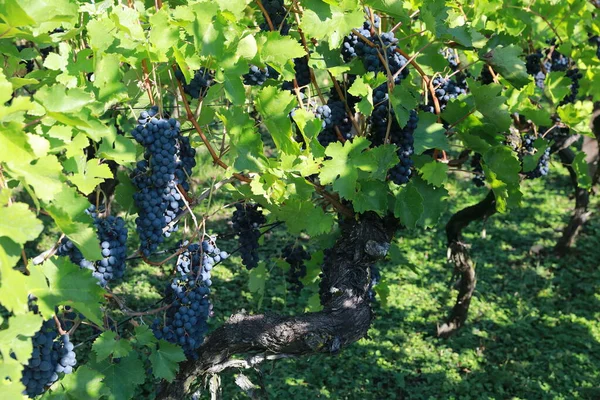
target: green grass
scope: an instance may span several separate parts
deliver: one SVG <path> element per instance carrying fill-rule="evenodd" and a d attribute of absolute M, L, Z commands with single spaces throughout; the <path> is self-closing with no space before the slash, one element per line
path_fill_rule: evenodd
<path fill-rule="evenodd" d="M 600 399 L 600 261 L 600 217 L 596 216 L 585 226 L 572 252 L 562 259 L 529 252 L 533 245 L 552 247 L 567 220 L 574 203 L 565 170 L 556 167 L 548 179 L 525 183 L 523 207 L 504 215 L 496 215 L 484 223 L 477 222 L 465 230 L 465 239 L 472 245 L 471 252 L 479 277 L 467 324 L 457 335 L 446 341 L 435 337 L 436 324 L 442 321 L 453 304 L 456 294 L 451 285 L 451 266 L 447 264 L 443 226 L 456 209 L 475 203 L 485 196 L 485 189 L 476 189 L 466 180 L 450 188 L 455 208 L 443 216 L 436 230 L 401 231 L 393 244 L 392 258 L 380 263 L 383 282 L 389 286 L 388 306 L 374 305 L 375 317 L 368 336 L 334 356 L 321 355 L 262 364 L 260 375 L 254 371 L 228 371 L 222 374 L 225 399 L 247 399 L 234 383 L 235 374 L 243 372 L 255 383 L 263 382 L 271 399 L 545 399 Z M 309 310 L 316 293 L 315 284 L 306 286 L 299 298 L 287 292 L 278 251 L 292 239 L 281 227 L 265 237 L 261 253 L 270 276 L 261 309 L 256 298 L 248 289 L 249 274 L 242 265 L 238 256 L 233 256 L 214 270 L 212 298 L 215 315 L 211 323 L 213 329 L 241 308 L 255 313 L 269 311 L 290 314 Z M 155 267 L 138 261 L 129 266 L 125 280 L 114 288 L 132 309 L 143 310 L 155 305 L 173 266 Z M 227 223 L 233 210 L 221 207 L 232 201 L 232 196 L 225 191 L 197 210 L 210 214 L 216 212 L 207 225 L 209 232 L 220 233 L 219 247 L 230 251 L 238 246 Z M 220 177 L 221 171 L 206 166 L 199 175 L 206 185 Z M 304 243 L 315 248 L 320 245 L 304 238 Z M 152 318 L 137 319 L 135 323 L 150 323 Z M 136 231 L 130 218 L 130 232 Z M 154 390 L 148 386 L 145 398 Z M 38 251 L 48 244 L 40 242 Z M 136 245 L 133 233 L 130 245 Z M 593 208 L 598 209 L 598 202 L 594 200 Z"/>

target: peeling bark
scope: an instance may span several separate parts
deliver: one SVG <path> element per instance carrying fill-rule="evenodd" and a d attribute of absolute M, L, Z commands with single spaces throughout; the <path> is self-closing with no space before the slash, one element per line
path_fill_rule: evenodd
<path fill-rule="evenodd" d="M 273 314 L 250 315 L 245 313 L 235 314 L 224 324 L 207 337 L 198 352 L 198 359 L 188 361 L 180 365 L 180 370 L 174 381 L 164 386 L 156 399 L 182 400 L 199 376 L 209 373 L 216 373 L 224 369 L 231 361 L 232 356 L 246 354 L 283 354 L 297 356 L 319 353 L 334 353 L 365 336 L 370 326 L 372 316 L 368 294 L 370 281 L 369 268 L 377 258 L 383 257 L 398 226 L 398 221 L 390 216 L 384 219 L 371 212 L 360 216 L 358 220 L 347 220 L 340 223 L 342 234 L 328 254 L 323 267 L 321 290 L 322 311 L 294 316 L 284 316 Z"/>
<path fill-rule="evenodd" d="M 463 326 L 466 320 L 472 296 L 476 283 L 476 276 L 469 253 L 467 244 L 462 241 L 462 232 L 471 222 L 487 218 L 496 212 L 496 202 L 494 194 L 491 190 L 486 197 L 478 203 L 463 209 L 453 215 L 446 226 L 446 232 L 448 243 L 448 260 L 454 267 L 454 275 L 459 277 L 457 284 L 458 294 L 456 302 L 445 323 L 437 327 L 437 336 L 445 338 L 450 336 Z"/>
<path fill-rule="evenodd" d="M 575 209 L 568 224 L 564 229 L 562 235 L 558 240 L 553 250 L 559 255 L 563 256 L 574 243 L 581 228 L 587 221 L 592 213 L 588 211 L 589 199 L 589 190 L 578 186 L 577 175 L 572 166 L 575 155 L 573 150 L 567 148 L 559 151 L 559 156 L 564 166 L 568 169 L 571 180 L 575 189 Z"/>

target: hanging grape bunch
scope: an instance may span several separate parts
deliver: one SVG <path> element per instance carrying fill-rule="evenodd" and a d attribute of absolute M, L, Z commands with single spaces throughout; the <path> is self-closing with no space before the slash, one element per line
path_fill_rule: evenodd
<path fill-rule="evenodd" d="M 240 251 L 242 259 L 242 263 L 250 270 L 258 266 L 259 259 L 258 252 L 258 241 L 261 235 L 259 227 L 267 221 L 262 212 L 257 204 L 239 203 L 235 205 L 236 209 L 232 218 L 233 228 L 239 238 Z"/>
<path fill-rule="evenodd" d="M 546 76 L 552 71 L 565 72 L 566 77 L 570 79 L 571 83 L 570 87 L 570 93 L 562 100 L 560 104 L 575 103 L 579 89 L 579 81 L 583 76 L 576 66 L 574 61 L 562 54 L 556 50 L 556 40 L 547 41 L 550 47 L 544 50 L 537 50 L 533 53 L 526 56 L 526 67 L 528 74 L 533 76 L 537 87 L 544 89 Z"/>
<path fill-rule="evenodd" d="M 301 279 L 306 276 L 306 271 L 305 261 L 310 260 L 311 256 L 304 248 L 302 245 L 288 244 L 282 251 L 282 255 L 286 262 L 290 265 L 290 269 L 287 280 L 290 284 L 293 291 L 300 292 L 303 286 Z"/>
<path fill-rule="evenodd" d="M 73 345 L 70 341 L 69 334 L 58 335 L 56 322 L 53 318 L 44 322 L 40 330 L 36 333 L 32 339 L 33 350 L 31 356 L 23 370 L 21 381 L 26 387 L 25 393 L 31 398 L 41 394 L 53 383 L 57 381 L 60 373 L 70 374 L 77 363 Z M 28 299 L 30 310 L 35 313 L 38 313 L 38 309 L 35 303 L 36 298 L 30 295 Z"/>
<path fill-rule="evenodd" d="M 57 255 L 62 256 L 68 256 L 73 263 L 92 271 L 92 275 L 97 279 L 100 285 L 104 287 L 113 279 L 121 279 L 124 274 L 126 265 L 127 249 L 126 245 L 127 241 L 128 233 L 124 220 L 120 217 L 108 216 L 104 218 L 98 216 L 95 206 L 92 205 L 86 212 L 93 218 L 96 229 L 97 236 L 101 245 L 102 260 L 92 262 L 85 259 L 80 251 L 70 239 L 63 238 L 57 251 Z"/>
<path fill-rule="evenodd" d="M 197 99 L 204 97 L 209 87 L 215 83 L 214 78 L 213 72 L 202 66 L 201 68 L 195 71 L 194 75 L 189 83 L 187 83 L 183 74 L 179 68 L 176 69 L 175 74 L 176 78 L 183 83 L 183 88 L 185 93 L 191 96 L 192 98 Z"/>
<path fill-rule="evenodd" d="M 195 164 L 195 151 L 191 146 L 189 138 L 180 136 L 180 123 L 173 118 L 167 119 L 158 117 L 158 107 L 153 107 L 148 111 L 141 112 L 137 125 L 132 134 L 135 140 L 145 147 L 144 160 L 138 161 L 132 173 L 132 180 L 137 189 L 133 199 L 139 211 L 136 221 L 137 229 L 141 242 L 140 248 L 143 255 L 147 257 L 164 241 L 164 237 L 169 237 L 172 232 L 177 230 L 177 225 L 172 223 L 185 207 L 183 193 L 189 190 L 188 178 Z"/>

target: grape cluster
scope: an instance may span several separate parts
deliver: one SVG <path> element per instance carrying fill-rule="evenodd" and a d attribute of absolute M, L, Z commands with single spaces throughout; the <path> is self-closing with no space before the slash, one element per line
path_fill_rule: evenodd
<path fill-rule="evenodd" d="M 214 237 L 205 240 L 200 244 L 197 243 L 189 244 L 185 242 L 180 246 L 186 250 L 179 255 L 176 266 L 178 272 L 182 277 L 189 275 L 199 276 L 206 286 L 210 287 L 212 285 L 211 276 L 211 271 L 216 264 L 229 257 L 228 253 L 219 249 L 216 245 Z"/>
<path fill-rule="evenodd" d="M 199 70 L 195 71 L 192 79 L 189 84 L 185 82 L 185 78 L 181 70 L 177 69 L 175 73 L 176 78 L 183 83 L 184 92 L 192 97 L 192 98 L 197 99 L 205 96 L 207 89 L 215 83 L 213 73 L 209 70 L 203 67 L 202 66 Z"/>
<path fill-rule="evenodd" d="M 309 65 L 306 57 L 294 58 L 295 74 L 296 82 L 300 90 L 305 90 L 302 88 L 311 83 L 311 78 Z M 294 83 L 289 81 L 283 82 L 282 89 L 287 90 L 294 91 Z"/>
<path fill-rule="evenodd" d="M 438 100 L 440 106 L 440 110 L 443 111 L 450 100 L 457 98 L 459 95 L 467 93 L 467 89 L 466 80 L 462 79 L 453 80 L 453 79 L 438 76 L 433 79 L 432 84 L 434 88 L 435 95 Z M 433 99 L 430 92 L 428 92 L 428 104 L 420 106 L 425 112 L 435 113 L 435 109 L 433 103 Z"/>
<path fill-rule="evenodd" d="M 126 245 L 128 233 L 124 220 L 119 217 L 109 216 L 105 218 L 99 217 L 93 204 L 86 212 L 94 218 L 94 223 L 101 246 L 102 259 L 94 262 L 85 259 L 80 251 L 71 240 L 63 237 L 57 251 L 57 255 L 62 256 L 68 256 L 72 262 L 92 271 L 92 275 L 97 279 L 100 285 L 104 287 L 107 283 L 113 279 L 119 279 L 123 277 L 126 265 L 127 250 Z"/>
<path fill-rule="evenodd" d="M 482 155 L 479 153 L 475 153 L 470 160 L 470 164 L 474 174 L 472 181 L 477 187 L 481 187 L 485 185 L 485 176 L 481 162 L 482 162 Z"/>
<path fill-rule="evenodd" d="M 257 204 L 238 203 L 235 205 L 236 209 L 232 218 L 233 228 L 238 235 L 242 262 L 248 270 L 252 269 L 258 266 L 259 259 L 258 252 L 258 241 L 261 235 L 259 227 L 267 221 Z"/>
<path fill-rule="evenodd" d="M 445 57 L 449 64 L 450 68 L 454 71 L 458 69 L 460 62 L 460 61 L 455 50 L 451 48 L 444 48 L 440 49 L 439 53 Z"/>
<path fill-rule="evenodd" d="M 531 171 L 524 173 L 528 179 L 533 179 L 538 178 L 542 176 L 546 176 L 549 171 L 550 151 L 550 147 L 548 146 L 540 158 L 535 168 Z M 523 139 L 523 147 L 525 154 L 533 154 L 536 150 L 534 143 L 536 139 L 533 135 L 525 135 Z"/>
<path fill-rule="evenodd" d="M 197 279 L 194 273 L 190 273 L 173 279 L 166 287 L 164 301 L 169 306 L 162 317 L 157 318 L 153 321 L 152 329 L 156 338 L 180 345 L 188 358 L 197 359 L 196 349 L 201 345 L 208 330 L 207 319 L 212 315 L 212 305 L 208 298 L 210 289 L 201 279 Z"/>
<path fill-rule="evenodd" d="M 534 77 L 536 86 L 543 89 L 545 79 L 548 73 L 553 71 L 564 72 L 566 76 L 571 80 L 570 93 L 561 101 L 560 105 L 575 102 L 579 88 L 579 81 L 583 76 L 572 60 L 559 52 L 554 47 L 555 41 L 549 41 L 551 47 L 543 52 L 540 50 L 526 56 L 526 68 L 528 73 Z"/>
<path fill-rule="evenodd" d="M 339 139 L 335 128 L 337 127 L 342 137 L 346 140 L 353 138 L 352 129 L 352 123 L 346 111 L 345 104 L 341 101 L 335 100 L 331 100 L 325 105 L 317 107 L 315 114 L 318 118 L 322 120 L 322 129 L 317 138 L 322 146 L 327 147 L 330 143 L 338 141 Z"/>
<path fill-rule="evenodd" d="M 163 240 L 163 231 L 177 216 L 186 204 L 178 187 L 188 192 L 189 188 L 188 178 L 195 164 L 195 151 L 191 146 L 189 139 L 180 135 L 180 123 L 174 119 L 165 119 L 157 116 L 158 108 L 154 107 L 141 113 L 136 127 L 132 133 L 135 140 L 145 147 L 144 159 L 138 162 L 132 174 L 132 181 L 138 190 L 133 197 L 139 213 L 136 223 L 141 242 L 141 251 L 144 256 L 149 256 Z M 167 238 L 178 226 L 170 226 L 164 234 Z"/>
<path fill-rule="evenodd" d="M 290 26 L 287 22 L 286 19 L 288 12 L 283 4 L 283 0 L 263 0 L 262 4 L 270 19 L 275 30 L 280 32 L 281 35 L 289 35 Z M 266 20 L 260 24 L 260 29 L 263 31 L 270 31 L 270 28 Z"/>
<path fill-rule="evenodd" d="M 379 34 L 372 29 L 370 20 L 366 20 L 362 27 L 354 29 L 360 34 L 352 32 L 345 37 L 343 43 L 341 51 L 342 56 L 345 62 L 349 62 L 356 57 L 360 58 L 365 68 L 368 72 L 383 73 L 387 73 L 388 69 L 392 75 L 398 74 L 394 82 L 398 83 L 408 75 L 409 71 L 406 67 L 407 59 L 396 51 L 398 41 L 395 37 L 393 32 L 387 32 Z M 375 27 L 378 28 L 380 21 L 379 16 L 374 16 Z"/>
<path fill-rule="evenodd" d="M 311 256 L 301 245 L 288 244 L 282 251 L 282 255 L 287 263 L 290 265 L 290 269 L 288 277 L 288 281 L 295 292 L 300 292 L 303 286 L 302 282 L 299 280 L 306 276 L 306 271 L 305 261 L 310 260 Z"/>
<path fill-rule="evenodd" d="M 63 373 L 68 374 L 72 372 L 73 368 L 76 364 L 76 357 L 73 344 L 70 342 L 69 335 L 65 334 L 56 340 L 58 335 L 56 328 L 55 321 L 52 319 L 44 322 L 41 329 L 35 335 L 32 340 L 33 347 L 33 351 L 28 363 L 24 368 L 21 380 L 26 388 L 25 392 L 31 399 L 43 393 L 48 386 L 58 380 L 58 374 Z"/>
<path fill-rule="evenodd" d="M 255 65 L 251 65 L 248 73 L 243 75 L 244 84 L 252 86 L 261 86 L 265 83 L 267 79 L 271 78 L 273 79 L 277 79 L 279 75 L 278 72 L 268 65 L 264 68 L 260 68 Z"/>
<path fill-rule="evenodd" d="M 409 157 L 414 153 L 414 139 L 413 135 L 418 123 L 418 116 L 415 110 L 411 110 L 407 124 L 404 128 L 401 128 L 395 116 L 394 111 L 389 102 L 387 85 L 383 84 L 375 89 L 373 93 L 373 100 L 375 107 L 370 118 L 371 132 L 371 142 L 375 145 L 383 145 L 387 134 L 390 143 L 394 144 L 398 147 L 397 152 L 400 162 L 393 167 L 388 171 L 390 180 L 399 185 L 407 183 L 412 175 L 413 160 Z"/>

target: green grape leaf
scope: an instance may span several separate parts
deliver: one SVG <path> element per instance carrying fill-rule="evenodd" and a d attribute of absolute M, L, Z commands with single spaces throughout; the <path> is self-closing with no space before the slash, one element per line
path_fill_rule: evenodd
<path fill-rule="evenodd" d="M 507 99 L 506 97 L 500 95 L 502 88 L 500 85 L 479 85 L 472 78 L 467 78 L 468 85 L 473 95 L 473 99 L 478 111 L 485 117 L 488 122 L 496 128 L 498 132 L 504 132 L 508 130 L 512 121 L 509 114 L 507 105 L 505 103 Z"/>
<path fill-rule="evenodd" d="M 157 340 L 153 333 L 147 325 L 141 325 L 134 328 L 135 335 L 134 340 L 137 344 L 141 346 L 152 345 L 157 342 Z"/>
<path fill-rule="evenodd" d="M 550 98 L 553 103 L 557 104 L 565 98 L 565 96 L 571 92 L 571 88 L 572 80 L 566 77 L 564 72 L 553 71 L 553 72 L 548 73 L 544 82 L 544 93 Z"/>
<path fill-rule="evenodd" d="M 44 61 L 43 66 L 49 69 L 59 71 L 65 71 L 69 63 L 68 54 L 62 54 L 60 55 L 54 52 L 50 52 Z"/>
<path fill-rule="evenodd" d="M 87 161 L 84 169 L 77 171 L 74 175 L 69 178 L 73 184 L 75 184 L 82 193 L 86 195 L 90 194 L 96 187 L 98 185 L 108 179 L 113 178 L 112 172 L 107 164 L 101 164 L 99 159 L 91 159 Z"/>
<path fill-rule="evenodd" d="M 19 163 L 26 163 L 32 160 L 34 156 L 33 150 L 28 142 L 26 134 L 22 132 L 19 125 L 13 122 L 3 126 L 0 130 L 0 162 L 19 161 Z"/>
<path fill-rule="evenodd" d="M 101 361 L 107 358 L 111 355 L 115 358 L 119 358 L 127 356 L 133 350 L 129 341 L 122 339 L 117 339 L 117 334 L 112 331 L 105 331 L 93 342 L 92 349 L 96 354 L 96 360 Z"/>
<path fill-rule="evenodd" d="M 434 160 L 422 166 L 419 171 L 425 181 L 435 186 L 441 186 L 447 181 L 448 175 L 448 165 Z"/>
<path fill-rule="evenodd" d="M 115 189 L 115 199 L 117 203 L 121 206 L 123 210 L 130 214 L 134 214 L 138 211 L 133 198 L 133 195 L 137 190 L 133 184 L 129 176 L 126 172 L 122 171 L 118 171 L 117 176 L 118 184 Z"/>
<path fill-rule="evenodd" d="M 314 115 L 314 114 L 303 109 L 299 109 L 294 111 L 292 116 L 306 143 L 308 144 L 313 156 L 316 157 L 323 157 L 325 154 L 323 146 L 318 141 L 318 135 L 322 129 L 322 121 Z"/>
<path fill-rule="evenodd" d="M 100 244 L 93 226 L 93 219 L 84 211 L 91 206 L 88 200 L 80 195 L 73 188 L 65 187 L 54 199 L 51 203 L 45 206 L 46 210 L 53 219 L 61 231 L 67 235 L 70 240 L 72 240 L 87 260 L 93 261 L 102 259 L 100 248 Z"/>
<path fill-rule="evenodd" d="M 21 258 L 21 246 L 20 246 L 8 237 L 0 237 L 0 264 L 6 265 L 8 267 L 13 267 Z"/>
<path fill-rule="evenodd" d="M 117 135 L 115 131 L 110 133 L 112 134 L 104 136 L 98 150 L 98 156 L 106 159 L 115 161 L 120 164 L 123 164 L 136 161 L 136 145 L 134 141 L 121 135 Z"/>
<path fill-rule="evenodd" d="M 357 158 L 361 164 L 365 157 L 360 157 L 361 153 L 370 146 L 370 142 L 363 137 L 357 137 L 352 142 L 348 141 L 343 144 L 338 142 L 333 143 L 328 146 L 326 150 L 326 155 L 332 158 L 323 162 L 323 167 L 319 175 L 322 183 L 327 184 L 333 183 L 333 187 L 343 198 L 352 199 L 355 193 L 356 183 L 358 176 L 357 168 L 354 162 L 353 158 Z"/>
<path fill-rule="evenodd" d="M 0 282 L 0 297 L 3 307 L 15 314 L 22 314 L 27 313 L 29 309 L 28 304 L 28 294 L 30 294 L 33 288 L 38 287 L 44 289 L 48 287 L 44 275 L 34 268 L 31 272 L 30 276 L 25 275 L 19 271 L 15 270 L 5 261 L 0 264 L 0 270 L 2 278 Z"/>
<path fill-rule="evenodd" d="M 11 357 L 5 357 L 0 364 L 0 373 L 5 378 L 0 385 L 3 397 L 10 399 L 24 399 L 23 391 L 25 391 L 25 387 L 21 381 L 23 366 L 20 362 Z"/>
<path fill-rule="evenodd" d="M 231 101 L 235 105 L 243 105 L 246 100 L 246 96 L 245 89 L 240 76 L 237 74 L 225 74 L 224 88 L 227 99 Z"/>
<path fill-rule="evenodd" d="M 569 103 L 561 106 L 556 110 L 563 123 L 569 126 L 572 131 L 578 133 L 593 136 L 593 134 L 590 130 L 589 118 L 593 111 L 593 105 L 589 102 L 578 102 L 574 104 Z"/>
<path fill-rule="evenodd" d="M 360 170 L 370 172 L 370 179 L 385 181 L 387 176 L 388 170 L 400 162 L 397 155 L 396 146 L 387 144 L 385 145 L 381 145 L 360 154 L 356 159 L 354 163 Z"/>
<path fill-rule="evenodd" d="M 357 213 L 362 213 L 368 211 L 374 211 L 382 215 L 388 209 L 388 195 L 387 191 L 388 187 L 384 182 L 373 180 L 369 180 L 365 181 L 359 181 L 356 193 L 352 201 L 354 209 Z"/>
<path fill-rule="evenodd" d="M 97 60 L 94 70 L 94 80 L 93 84 L 98 90 L 98 94 L 97 99 L 100 101 L 106 101 L 120 94 L 126 94 L 127 89 L 123 82 L 123 74 L 121 67 L 119 56 L 115 54 L 105 54 Z M 156 42 L 152 41 L 150 42 L 156 45 Z"/>
<path fill-rule="evenodd" d="M 579 151 L 576 155 L 573 161 L 572 166 L 577 176 L 578 187 L 579 186 L 586 189 L 591 189 L 592 183 L 592 179 L 589 174 L 589 170 L 588 165 L 586 159 L 586 155 L 583 151 Z"/>
<path fill-rule="evenodd" d="M 150 30 L 149 41 L 156 50 L 156 54 L 160 56 L 160 61 L 168 61 L 167 55 L 173 47 L 177 47 L 179 36 L 179 30 L 177 26 L 169 17 L 169 13 L 164 9 L 159 9 L 149 18 L 150 26 Z"/>
<path fill-rule="evenodd" d="M 364 81 L 364 77 L 358 76 L 352 85 L 348 90 L 349 93 L 353 95 L 358 97 L 362 97 L 360 101 L 356 106 L 359 112 L 364 115 L 367 116 L 371 115 L 374 107 L 373 102 L 373 88 Z"/>
<path fill-rule="evenodd" d="M 293 138 L 291 122 L 288 116 L 290 112 L 296 104 L 295 98 L 288 91 L 282 91 L 277 87 L 273 86 L 263 88 L 259 93 L 256 102 L 256 107 L 263 118 L 263 122 L 271 135 L 277 148 L 284 153 L 289 154 L 299 154 L 299 145 Z"/>
<path fill-rule="evenodd" d="M 313 201 L 302 201 L 297 198 L 291 198 L 280 205 L 277 210 L 271 210 L 279 220 L 285 221 L 287 227 L 292 234 L 298 234 L 304 230 L 311 236 L 330 232 L 333 227 L 334 221 L 334 217 L 330 214 L 326 214 L 320 207 L 315 207 Z"/>
<path fill-rule="evenodd" d="M 238 42 L 237 45 L 236 54 L 238 57 L 250 60 L 256 56 L 258 50 L 258 46 L 254 35 L 247 35 Z"/>
<path fill-rule="evenodd" d="M 87 105 L 93 101 L 91 94 L 79 88 L 67 89 L 63 84 L 56 84 L 49 87 L 45 87 L 38 89 L 34 97 L 42 105 L 50 112 L 59 113 L 74 113 L 79 111 L 86 105 Z"/>
<path fill-rule="evenodd" d="M 41 328 L 43 321 L 42 316 L 31 313 L 8 317 L 8 327 L 0 331 L 0 352 L 4 359 L 10 358 L 12 354 L 21 363 L 26 364 L 32 353 L 33 347 L 31 339 Z"/>
<path fill-rule="evenodd" d="M 303 3 L 304 9 L 299 27 L 307 35 L 316 39 L 325 39 L 329 44 L 330 49 L 338 49 L 344 37 L 353 29 L 362 25 L 364 21 L 364 13 L 358 3 L 354 2 L 337 2 L 334 4 L 328 3 L 318 0 L 305 0 Z"/>
<path fill-rule="evenodd" d="M 390 100 L 393 108 L 396 119 L 401 127 L 405 127 L 409 119 L 410 111 L 418 107 L 418 94 L 412 87 L 405 83 L 409 81 L 407 78 L 401 85 L 396 85 L 393 90 Z"/>
<path fill-rule="evenodd" d="M 268 167 L 268 161 L 263 153 L 263 142 L 260 135 L 255 131 L 254 122 L 246 112 L 238 107 L 230 107 L 218 116 L 224 123 L 231 141 L 232 152 L 234 159 L 234 168 L 239 171 L 262 172 Z"/>
<path fill-rule="evenodd" d="M 150 354 L 149 358 L 152 365 L 152 370 L 155 377 L 160 379 L 164 379 L 170 382 L 174 379 L 179 369 L 178 363 L 185 360 L 186 358 L 181 347 L 170 343 L 164 340 L 160 340 L 158 344 L 158 348 Z"/>
<path fill-rule="evenodd" d="M 425 228 L 435 228 L 440 218 L 447 208 L 448 191 L 444 188 L 440 187 L 436 187 L 428 184 L 417 176 L 411 178 L 411 184 L 415 187 L 423 199 L 423 212 L 417 223 L 418 226 L 422 226 Z"/>
<path fill-rule="evenodd" d="M 415 188 L 413 184 L 409 182 L 405 187 L 401 188 L 400 192 L 396 196 L 396 200 L 394 208 L 394 215 L 399 218 L 401 223 L 408 228 L 414 228 L 421 217 L 422 217 L 424 210 L 423 202 L 424 200 L 419 191 Z"/>
<path fill-rule="evenodd" d="M 16 176 L 26 184 L 32 187 L 36 195 L 41 199 L 45 201 L 50 201 L 54 199 L 56 195 L 65 189 L 65 184 L 61 181 L 62 171 L 62 167 L 55 155 L 49 155 L 38 159 L 33 163 L 21 163 L 17 160 L 9 161 L 8 168 L 12 175 Z"/>
<path fill-rule="evenodd" d="M 519 173 L 521 170 L 521 165 L 516 155 L 508 146 L 500 145 L 491 148 L 482 155 L 485 163 L 495 174 L 498 179 L 506 183 L 519 185 Z"/>
<path fill-rule="evenodd" d="M 303 46 L 295 39 L 289 36 L 283 36 L 278 32 L 268 32 L 265 34 L 257 35 L 257 41 L 259 52 L 260 61 L 266 64 L 270 64 L 274 66 L 282 66 L 292 59 L 301 57 L 307 54 Z"/>
<path fill-rule="evenodd" d="M 144 364 L 134 352 L 128 356 L 120 359 L 118 363 L 111 363 L 106 360 L 102 361 L 91 359 L 88 365 L 90 368 L 104 375 L 103 384 L 101 390 L 103 396 L 110 400 L 128 400 L 132 398 L 136 392 L 136 388 L 144 382 L 146 377 Z"/>
<path fill-rule="evenodd" d="M 59 385 L 52 386 L 51 390 L 46 392 L 43 396 L 41 400 L 63 400 L 98 399 L 101 397 L 104 375 L 98 371 L 90 368 L 86 365 L 81 365 L 73 373 L 65 375 L 60 381 Z"/>
<path fill-rule="evenodd" d="M 2 0 L 2 6 L 0 9 L 0 15 L 5 22 L 9 25 L 15 27 L 22 27 L 26 26 L 35 25 L 36 21 L 20 6 L 18 1 L 14 0 Z"/>
<path fill-rule="evenodd" d="M 513 45 L 505 46 L 499 45 L 481 57 L 490 65 L 503 77 L 515 87 L 519 89 L 528 84 L 530 79 L 526 69 L 525 64 L 521 58 L 522 49 L 520 47 Z"/>
<path fill-rule="evenodd" d="M 419 112 L 419 121 L 414 133 L 414 150 L 417 155 L 422 154 L 425 150 L 432 149 L 449 150 L 449 145 L 448 140 L 445 134 L 446 130 L 444 129 L 443 125 L 437 122 L 437 116 L 433 114 L 424 112 Z"/>
<path fill-rule="evenodd" d="M 33 240 L 39 236 L 43 229 L 43 225 L 41 221 L 36 218 L 34 213 L 30 211 L 28 205 L 24 203 L 14 203 L 10 206 L 6 207 L 0 207 L 0 236 L 7 236 L 16 243 L 23 244 L 29 241 Z"/>
<path fill-rule="evenodd" d="M 98 281 L 92 275 L 90 270 L 83 269 L 73 264 L 65 257 L 60 257 L 47 260 L 40 266 L 35 266 L 30 269 L 39 269 L 49 282 L 49 286 L 35 288 L 31 291 L 38 299 L 38 305 L 41 312 L 45 316 L 54 314 L 54 308 L 58 305 L 67 305 L 71 306 L 83 314 L 94 323 L 102 326 L 102 311 L 99 306 L 105 301 L 103 296 L 104 290 L 98 285 Z"/>

